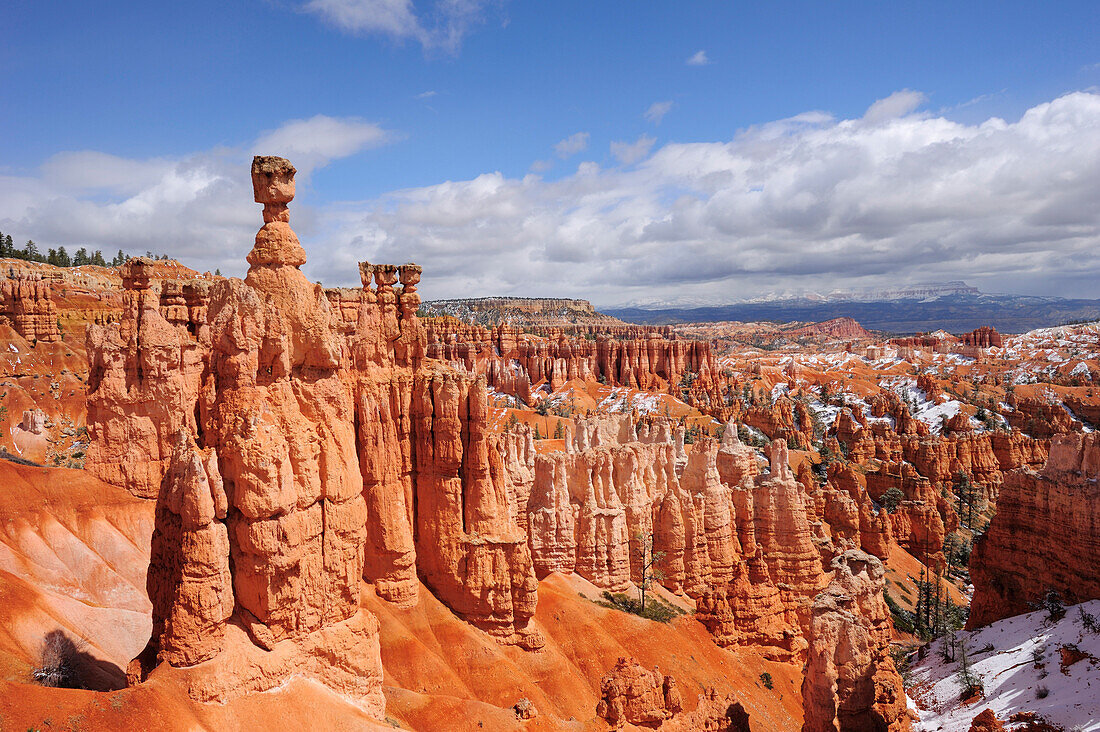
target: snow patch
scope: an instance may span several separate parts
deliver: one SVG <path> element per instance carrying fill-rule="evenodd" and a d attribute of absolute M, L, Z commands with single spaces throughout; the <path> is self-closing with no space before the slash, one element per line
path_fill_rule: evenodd
<path fill-rule="evenodd" d="M 911 669 L 908 693 L 919 710 L 920 720 L 913 728 L 918 732 L 968 732 L 973 717 L 988 707 L 1002 720 L 1019 711 L 1035 711 L 1051 723 L 1082 732 L 1100 732 L 1100 662 L 1085 658 L 1060 671 L 1060 647 L 1071 645 L 1100 659 L 1100 634 L 1086 631 L 1082 624 L 1080 608 L 1094 616 L 1100 615 L 1100 599 L 1067 608 L 1066 616 L 1053 625 L 1046 625 L 1046 611 L 1038 611 L 1005 619 L 974 631 L 957 633 L 958 640 L 965 643 L 973 674 L 981 679 L 985 695 L 979 702 L 967 705 L 960 702 L 959 662 L 945 661 L 942 654 L 944 638 L 932 643 L 926 656 Z M 1034 659 L 1041 659 L 1042 667 L 1036 669 Z M 1042 699 L 1042 688 L 1048 693 Z"/>

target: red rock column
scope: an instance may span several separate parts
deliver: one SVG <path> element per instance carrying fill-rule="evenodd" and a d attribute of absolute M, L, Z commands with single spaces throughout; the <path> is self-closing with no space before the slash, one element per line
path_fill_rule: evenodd
<path fill-rule="evenodd" d="M 89 359 L 88 402 L 89 445 L 85 467 L 102 480 L 123 487 L 141 498 L 156 498 L 171 454 L 174 437 L 180 429 L 197 436 L 196 409 L 206 353 L 184 328 L 173 326 L 159 314 L 159 297 L 151 289 L 152 260 L 134 257 L 121 268 L 126 306 L 120 322 L 87 327 L 86 346 Z"/>
<path fill-rule="evenodd" d="M 904 732 L 911 729 L 901 679 L 888 652 L 892 623 L 883 595 L 885 571 L 878 559 L 857 550 L 849 550 L 833 560 L 834 579 L 826 591 L 817 596 L 813 602 L 809 652 L 802 689 L 804 712 L 803 732 L 835 732 L 839 730 L 885 730 L 889 732 Z"/>
<path fill-rule="evenodd" d="M 226 622 L 234 610 L 234 601 L 229 564 L 229 541 L 225 523 L 227 502 L 216 458 L 212 451 L 200 451 L 185 431 L 180 431 L 162 485 L 157 504 L 155 529 L 152 540 L 151 561 L 147 585 L 153 605 L 153 642 L 159 660 L 178 666 L 190 666 L 214 657 L 222 651 Z"/>
<path fill-rule="evenodd" d="M 282 158 L 256 158 L 252 168 L 257 201 L 265 204 L 264 225 L 248 258 L 251 265 L 246 282 L 233 279 L 219 282 L 212 293 L 210 307 L 213 384 L 208 433 L 216 445 L 231 506 L 229 517 L 235 593 L 254 640 L 269 649 L 282 639 L 295 638 L 351 617 L 358 611 L 366 517 L 355 440 L 352 401 L 338 370 L 342 353 L 324 292 L 298 271 L 306 256 L 289 225 L 286 204 L 294 197 L 293 167 Z"/>

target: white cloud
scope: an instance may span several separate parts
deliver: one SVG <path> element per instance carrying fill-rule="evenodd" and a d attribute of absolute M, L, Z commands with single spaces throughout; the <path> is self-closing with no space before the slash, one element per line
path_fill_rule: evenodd
<path fill-rule="evenodd" d="M 498 172 L 391 193 L 370 201 L 327 205 L 315 201 L 305 186 L 291 208 L 291 220 L 310 256 L 306 273 L 328 285 L 357 283 L 356 261 L 417 262 L 426 268 L 420 292 L 426 298 L 496 294 L 578 296 L 606 304 L 646 298 L 699 297 L 733 299 L 786 290 L 815 290 L 963 279 L 987 290 L 1095 298 L 1100 268 L 1100 94 L 1077 92 L 1034 107 L 1017 119 L 965 124 L 930 114 L 913 114 L 914 103 L 896 105 L 874 123 L 811 112 L 749 128 L 724 141 L 664 144 L 632 166 L 606 168 L 584 161 L 573 174 L 551 180 L 530 174 L 513 179 Z M 201 153 L 169 161 L 133 161 L 144 183 L 126 190 L 112 162 L 103 177 L 45 167 L 37 175 L 0 177 L 0 230 L 42 245 L 169 252 L 193 267 L 240 273 L 261 218 L 250 189 L 247 153 L 242 149 Z"/>
<path fill-rule="evenodd" d="M 710 63 L 705 50 L 699 50 L 686 60 L 687 65 L 696 66 L 702 66 L 707 65 Z"/>
<path fill-rule="evenodd" d="M 95 151 L 58 152 L 41 165 L 41 174 L 44 181 L 59 188 L 76 192 L 100 191 L 123 194 L 137 192 L 159 181 L 173 166 L 172 161 L 165 159 L 133 160 Z"/>
<path fill-rule="evenodd" d="M 302 175 L 308 175 L 313 169 L 324 166 L 331 160 L 344 157 L 391 142 L 397 136 L 373 123 L 355 118 L 336 118 L 323 115 L 317 115 L 307 120 L 290 120 L 274 130 L 262 134 L 253 145 L 253 153 L 264 155 L 278 155 L 292 160 Z"/>
<path fill-rule="evenodd" d="M 335 160 L 395 139 L 396 135 L 362 119 L 317 116 L 306 120 L 292 120 L 260 136 L 252 145 L 200 152 L 178 158 L 128 159 L 96 151 L 60 152 L 44 162 L 36 176 L 0 176 L 0 230 L 20 241 L 33 237 L 43 247 L 63 245 L 67 247 L 86 246 L 112 254 L 120 248 L 135 255 L 149 251 L 167 253 L 200 270 L 220 268 L 227 273 L 243 273 L 242 257 L 250 250 L 254 233 L 262 223 L 251 189 L 250 162 L 252 153 L 289 156 L 303 176 Z M 314 231 L 316 219 L 313 207 L 295 202 L 295 226 L 301 234 Z"/>
<path fill-rule="evenodd" d="M 93 172 L 82 165 L 90 156 L 84 153 L 56 156 L 44 165 L 42 178 L 19 177 L 0 178 L 0 229 L 21 241 L 32 237 L 42 248 L 63 245 L 70 249 L 83 245 L 112 255 L 121 248 L 131 254 L 168 253 L 199 269 L 242 270 L 237 260 L 251 248 L 250 229 L 254 234 L 259 207 L 253 202 L 249 175 L 249 158 L 242 150 L 202 153 L 170 161 L 117 160 L 117 169 L 107 169 L 106 183 L 110 184 L 114 171 L 128 166 L 138 170 L 160 168 L 160 175 L 129 187 L 96 184 Z M 69 187 L 74 180 L 80 183 L 79 187 Z"/>
<path fill-rule="evenodd" d="M 630 165 L 639 161 L 647 156 L 655 141 L 654 137 L 649 136 L 642 134 L 635 142 L 631 143 L 616 141 L 610 142 L 610 153 L 624 165 Z"/>
<path fill-rule="evenodd" d="M 555 151 L 558 156 L 563 159 L 570 157 L 584 150 L 588 147 L 590 136 L 588 132 L 578 132 L 558 142 L 554 146 Z"/>
<path fill-rule="evenodd" d="M 579 296 L 604 304 L 644 298 L 687 296 L 735 299 L 780 290 L 812 290 L 963 279 L 991 291 L 1017 291 L 1092 297 L 1100 270 L 1100 211 L 1094 200 L 1100 185 L 1100 94 L 1075 93 L 1032 108 L 1013 123 L 993 118 L 979 124 L 961 124 L 945 118 L 911 114 L 913 103 L 895 105 L 877 124 L 811 112 L 744 130 L 729 141 L 666 144 L 634 167 L 602 170 L 586 162 L 574 175 L 548 182 L 534 176 L 515 179 L 497 173 L 394 193 L 330 219 L 330 258 L 314 267 L 324 280 L 353 282 L 355 257 L 378 261 L 416 261 L 426 267 L 421 291 L 425 298 L 498 294 Z"/>
<path fill-rule="evenodd" d="M 921 92 L 905 89 L 893 93 L 887 97 L 876 101 L 869 107 L 864 115 L 863 121 L 874 124 L 905 116 L 909 114 L 922 104 L 927 101 L 927 96 Z"/>
<path fill-rule="evenodd" d="M 490 4 L 487 0 L 438 0 L 426 10 L 419 12 L 411 0 L 310 0 L 302 7 L 308 12 L 316 14 L 329 24 L 346 33 L 358 35 L 381 34 L 400 40 L 414 40 L 426 48 L 440 48 L 452 52 L 457 51 L 465 35 L 474 27 L 484 21 L 486 6 Z"/>
<path fill-rule="evenodd" d="M 553 167 L 554 163 L 553 159 L 541 159 L 533 162 L 530 167 L 530 170 L 537 173 L 545 172 Z"/>
<path fill-rule="evenodd" d="M 437 95 L 437 92 L 433 90 L 429 90 L 415 95 L 419 99 L 428 99 L 433 97 Z"/>
<path fill-rule="evenodd" d="M 671 101 L 663 101 L 652 103 L 643 116 L 649 121 L 658 126 L 667 114 L 675 104 Z"/>

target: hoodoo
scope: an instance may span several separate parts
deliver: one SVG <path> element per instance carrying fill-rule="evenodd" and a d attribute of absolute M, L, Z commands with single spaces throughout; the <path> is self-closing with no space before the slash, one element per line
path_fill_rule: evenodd
<path fill-rule="evenodd" d="M 352 698 L 367 712 L 380 718 L 383 707 L 377 621 L 359 607 L 366 515 L 356 451 L 352 403 L 341 371 L 342 345 L 333 329 L 324 293 L 297 270 L 306 257 L 290 225 L 287 205 L 294 197 L 294 167 L 281 158 L 256 157 L 251 170 L 257 203 L 264 203 L 264 225 L 257 235 L 246 280 L 222 280 L 211 289 L 209 343 L 190 342 L 185 327 L 168 324 L 151 304 L 142 262 L 129 264 L 134 284 L 123 322 L 89 336 L 89 350 L 108 365 L 118 364 L 117 352 L 138 362 L 137 387 L 155 392 L 162 383 L 186 378 L 177 372 L 139 370 L 149 351 L 202 354 L 190 360 L 192 373 L 201 370 L 201 388 L 174 389 L 151 421 L 154 428 L 145 434 L 147 452 L 164 455 L 161 433 L 171 429 L 174 444 L 162 470 L 149 588 L 154 607 L 154 633 L 149 646 L 128 672 L 133 680 L 144 678 L 158 661 L 187 669 L 193 679 L 188 688 L 199 701 L 224 701 L 240 694 L 276 687 L 294 675 L 310 676 Z M 109 451 L 110 419 L 94 424 L 105 474 L 126 477 L 127 451 Z M 127 485 L 141 495 L 155 475 L 145 471 Z M 135 393 L 119 391 L 114 401 L 134 401 Z M 97 388 L 107 392 L 117 382 L 103 377 Z M 94 400 L 110 405 L 112 394 L 105 393 Z"/>

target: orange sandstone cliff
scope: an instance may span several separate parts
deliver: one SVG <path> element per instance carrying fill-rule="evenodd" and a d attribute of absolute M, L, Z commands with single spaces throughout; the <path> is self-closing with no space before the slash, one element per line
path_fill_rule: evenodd
<path fill-rule="evenodd" d="M 969 630 L 1003 618 L 1027 612 L 1050 590 L 1058 592 L 1065 601 L 1074 603 L 1100 598 L 1100 457 L 1100 434 L 1078 434 L 1055 435 L 1046 464 L 1039 472 L 1024 467 L 1009 473 L 999 495 L 996 512 L 987 531 L 975 544 L 970 561 L 974 592 L 967 624 Z"/>

